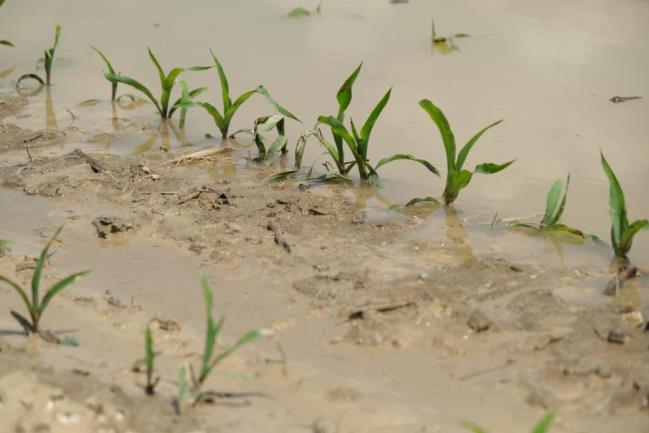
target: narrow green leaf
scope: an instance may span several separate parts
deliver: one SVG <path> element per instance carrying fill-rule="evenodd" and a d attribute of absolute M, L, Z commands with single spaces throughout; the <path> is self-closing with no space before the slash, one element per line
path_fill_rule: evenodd
<path fill-rule="evenodd" d="M 347 78 L 339 90 L 336 97 L 339 105 L 339 112 L 338 119 L 342 122 L 345 117 L 341 118 L 351 102 L 352 98 L 352 88 L 354 83 L 360 72 L 364 62 L 361 62 L 351 75 Z"/>
<path fill-rule="evenodd" d="M 223 103 L 223 112 L 226 114 L 231 105 L 231 100 L 229 94 L 229 84 L 225 72 L 217 58 L 211 49 L 210 52 L 217 68 L 218 73 L 221 86 Z"/>
<path fill-rule="evenodd" d="M 475 424 L 469 422 L 465 422 L 461 425 L 467 429 L 474 433 L 488 433 L 486 430 L 479 426 Z"/>
<path fill-rule="evenodd" d="M 205 373 L 213 353 L 214 346 L 216 341 L 217 333 L 216 331 L 218 327 L 214 322 L 212 314 L 213 302 L 213 292 L 206 278 L 203 277 L 202 283 L 206 312 L 206 338 L 202 360 L 201 377 L 204 371 Z"/>
<path fill-rule="evenodd" d="M 289 111 L 282 106 L 274 99 L 272 97 L 266 88 L 262 85 L 257 87 L 256 91 L 265 97 L 269 101 L 276 111 L 282 114 L 287 117 L 292 119 L 300 123 L 302 123 L 298 118 Z"/>
<path fill-rule="evenodd" d="M 180 98 L 177 99 L 171 107 L 169 111 L 168 117 L 172 117 L 173 113 L 179 108 L 181 108 L 181 114 L 182 112 L 182 108 L 186 108 L 197 107 L 201 105 L 197 103 L 192 105 L 192 100 L 197 96 L 210 89 L 206 87 L 201 87 L 199 88 L 193 89 L 189 91 L 186 100 L 188 103 L 188 107 L 181 107 L 183 100 L 182 93 Z M 125 94 L 121 96 L 126 96 Z"/>
<path fill-rule="evenodd" d="M 277 156 L 279 156 L 280 151 L 287 146 L 287 137 L 280 135 L 276 139 L 271 145 L 266 153 L 264 158 L 264 162 L 268 163 L 272 163 Z"/>
<path fill-rule="evenodd" d="M 552 225 L 558 223 L 564 211 L 567 197 L 567 192 L 570 180 L 570 176 L 569 174 L 565 183 L 561 180 L 555 181 L 546 198 L 546 208 L 544 216 L 541 222 L 542 225 Z"/>
<path fill-rule="evenodd" d="M 3 45 L 11 47 L 15 47 L 15 46 L 11 41 L 7 40 L 0 40 L 0 45 Z"/>
<path fill-rule="evenodd" d="M 378 170 L 380 167 L 390 162 L 398 160 L 408 160 L 416 162 L 423 165 L 425 167 L 431 172 L 439 177 L 440 175 L 438 171 L 432 164 L 425 160 L 421 159 L 409 154 L 396 154 L 387 158 L 381 159 L 377 164 L 375 168 Z"/>
<path fill-rule="evenodd" d="M 178 395 L 175 404 L 175 409 L 178 416 L 181 412 L 182 402 L 183 402 L 188 388 L 187 379 L 186 368 L 184 365 L 179 368 L 178 381 Z"/>
<path fill-rule="evenodd" d="M 87 275 L 90 271 L 83 271 L 68 276 L 59 281 L 50 288 L 46 293 L 38 310 L 40 315 L 44 312 L 52 298 L 62 290 L 73 283 L 74 283 L 77 278 Z"/>
<path fill-rule="evenodd" d="M 475 173 L 486 174 L 493 174 L 503 170 L 516 161 L 514 160 L 501 164 L 489 163 L 485 163 L 477 165 L 474 170 Z"/>
<path fill-rule="evenodd" d="M 32 305 L 28 298 L 26 291 L 22 287 L 12 280 L 0 274 L 0 282 L 4 282 L 13 288 L 21 298 L 26 307 L 29 312 L 33 311 Z"/>
<path fill-rule="evenodd" d="M 623 254 L 626 255 L 631 249 L 634 237 L 641 230 L 649 228 L 649 220 L 644 219 L 642 220 L 638 220 L 630 224 L 622 234 L 619 247 Z"/>
<path fill-rule="evenodd" d="M 210 369 L 214 368 L 217 365 L 224 359 L 231 354 L 236 350 L 242 346 L 246 344 L 250 343 L 259 338 L 262 337 L 262 332 L 258 330 L 253 330 L 242 337 L 234 344 L 213 359 L 210 365 Z"/>
<path fill-rule="evenodd" d="M 149 381 L 150 381 L 154 366 L 154 357 L 153 344 L 153 340 L 151 332 L 150 327 L 147 326 L 145 333 L 145 360 L 148 378 L 149 376 Z"/>
<path fill-rule="evenodd" d="M 64 226 L 60 226 L 55 232 L 41 252 L 38 260 L 36 266 L 32 279 L 31 285 L 32 295 L 32 306 L 35 311 L 41 311 L 39 307 L 40 300 L 39 291 L 40 282 L 42 273 L 45 263 L 48 258 L 48 253 L 51 246 L 58 236 L 62 230 Z"/>
<path fill-rule="evenodd" d="M 149 46 L 147 49 L 150 58 L 157 70 L 159 75 L 160 85 L 163 90 L 165 88 L 166 76 L 160 64 L 150 48 Z"/>
<path fill-rule="evenodd" d="M 115 71 L 110 61 L 109 60 L 100 50 L 93 46 L 90 46 L 100 57 L 104 62 L 107 68 L 109 73 L 115 74 Z M 118 85 L 117 82 L 111 82 L 111 102 L 114 102 L 116 99 L 116 94 Z"/>
<path fill-rule="evenodd" d="M 424 99 L 419 102 L 419 104 L 427 113 L 436 125 L 442 137 L 447 160 L 447 172 L 450 173 L 456 170 L 455 160 L 456 152 L 456 147 L 454 135 L 446 118 L 442 111 L 429 100 Z"/>
<path fill-rule="evenodd" d="M 180 101 L 190 101 L 189 90 L 186 81 L 180 81 L 181 92 L 181 96 Z M 184 129 L 186 118 L 186 114 L 189 107 L 183 106 L 181 110 L 179 122 L 179 128 Z"/>
<path fill-rule="evenodd" d="M 429 197 L 416 198 L 412 199 L 408 202 L 406 203 L 405 207 L 410 207 L 423 202 L 431 202 L 435 204 L 440 204 L 439 200 L 434 197 L 428 196 Z"/>
<path fill-rule="evenodd" d="M 284 181 L 290 179 L 301 171 L 296 169 L 290 169 L 292 170 L 281 171 L 283 172 L 276 173 L 263 179 L 262 183 L 271 183 Z"/>
<path fill-rule="evenodd" d="M 163 113 L 162 109 L 158 101 L 149 89 L 139 82 L 129 77 L 122 75 L 114 74 L 109 72 L 104 75 L 109 81 L 122 83 L 134 88 L 144 94 L 154 105 L 159 113 L 162 115 Z"/>
<path fill-rule="evenodd" d="M 10 314 L 16 319 L 23 328 L 27 334 L 30 334 L 36 332 L 36 330 L 30 321 L 26 318 L 20 314 L 15 311 L 11 310 L 10 309 Z"/>
<path fill-rule="evenodd" d="M 225 118 L 228 124 L 242 104 L 253 95 L 257 93 L 257 89 L 251 90 L 244 93 L 237 98 L 225 112 Z"/>
<path fill-rule="evenodd" d="M 462 169 L 465 161 L 469 154 L 472 148 L 485 132 L 495 126 L 501 123 L 504 120 L 500 120 L 493 123 L 484 128 L 480 131 L 466 143 L 459 153 L 456 164 L 456 169 Z"/>
<path fill-rule="evenodd" d="M 602 153 L 600 151 L 601 157 L 601 163 L 604 171 L 609 181 L 610 186 L 609 195 L 609 211 L 612 221 L 611 240 L 617 255 L 620 250 L 621 239 L 628 226 L 628 220 L 624 194 L 620 184 L 615 174 Z"/>
<path fill-rule="evenodd" d="M 545 415 L 535 426 L 532 431 L 532 433 L 547 433 L 552 425 L 557 414 L 557 410 L 552 410 Z"/>
<path fill-rule="evenodd" d="M 371 132 L 378 118 L 390 99 L 391 91 L 392 89 L 390 88 L 376 106 L 373 110 L 361 129 L 360 135 L 364 143 L 365 148 L 369 143 Z M 366 148 L 364 154 L 362 155 L 366 155 Z"/>

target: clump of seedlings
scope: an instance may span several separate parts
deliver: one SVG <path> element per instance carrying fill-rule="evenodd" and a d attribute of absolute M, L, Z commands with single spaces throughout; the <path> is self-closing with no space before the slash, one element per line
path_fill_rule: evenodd
<path fill-rule="evenodd" d="M 442 137 L 447 163 L 446 185 L 442 197 L 445 205 L 450 205 L 456 200 L 461 190 L 468 186 L 472 179 L 473 175 L 477 173 L 486 174 L 493 174 L 502 171 L 515 161 L 513 160 L 502 164 L 488 163 L 484 163 L 476 165 L 473 171 L 465 170 L 464 165 L 471 150 L 476 143 L 486 131 L 502 122 L 502 120 L 493 123 L 482 129 L 469 140 L 462 148 L 458 154 L 456 151 L 456 144 L 454 135 L 451 129 L 450 125 L 443 112 L 429 100 L 425 99 L 418 103 L 425 110 L 436 125 Z M 412 199 L 407 205 L 411 205 L 421 201 L 437 201 L 432 197 Z"/>
<path fill-rule="evenodd" d="M 628 263 L 628 254 L 631 249 L 635 235 L 641 230 L 649 228 L 649 220 L 645 219 L 633 221 L 631 224 L 628 219 L 624 193 L 621 186 L 615 174 L 602 153 L 601 154 L 601 164 L 610 184 L 608 208 L 612 223 L 611 232 L 611 240 L 616 259 L 624 264 Z"/>
<path fill-rule="evenodd" d="M 531 433 L 548 433 L 555 419 L 557 414 L 557 410 L 552 410 L 545 415 L 532 429 Z M 473 423 L 465 422 L 464 427 L 474 433 L 489 433 L 485 429 Z"/>
<path fill-rule="evenodd" d="M 533 223 L 515 221 L 511 224 L 515 227 L 529 228 L 538 232 L 553 234 L 566 234 L 583 239 L 599 240 L 596 236 L 586 234 L 580 230 L 559 223 L 565 209 L 567 198 L 567 193 L 570 182 L 570 175 L 568 175 L 566 181 L 560 180 L 556 180 L 548 193 L 546 200 L 546 207 L 544 215 L 539 223 Z"/>
<path fill-rule="evenodd" d="M 433 19 L 432 24 L 432 38 L 433 48 L 442 54 L 448 54 L 459 49 L 455 43 L 454 39 L 470 37 L 465 33 L 458 33 L 451 36 L 441 36 L 436 33 L 435 23 Z"/>
<path fill-rule="evenodd" d="M 20 297 L 25 305 L 29 316 L 28 318 L 13 310 L 10 311 L 11 315 L 16 319 L 23 328 L 27 334 L 38 334 L 42 332 L 40 328 L 40 322 L 45 311 L 52 299 L 61 291 L 76 281 L 76 279 L 89 273 L 89 271 L 78 272 L 70 275 L 53 284 L 50 288 L 45 291 L 45 295 L 41 298 L 40 294 L 42 273 L 49 256 L 50 248 L 57 238 L 63 228 L 61 226 L 48 242 L 42 251 L 37 261 L 31 282 L 31 300 L 28 295 L 28 290 L 23 288 L 17 283 L 5 276 L 0 275 L 0 282 L 3 282 L 13 288 Z"/>
<path fill-rule="evenodd" d="M 44 51 L 44 67 L 46 75 L 45 81 L 38 75 L 34 73 L 26 74 L 21 76 L 16 83 L 17 88 L 23 80 L 32 79 L 38 81 L 42 85 L 51 86 L 52 82 L 51 80 L 54 60 L 56 49 L 58 45 L 60 39 L 61 29 L 61 25 L 56 25 L 54 43 L 52 47 Z"/>
<path fill-rule="evenodd" d="M 175 403 L 176 409 L 179 413 L 186 397 L 189 397 L 189 401 L 192 406 L 211 399 L 218 395 L 202 390 L 205 382 L 213 370 L 217 366 L 226 358 L 238 349 L 246 344 L 250 343 L 264 335 L 263 331 L 259 330 L 253 330 L 241 337 L 233 344 L 216 355 L 215 350 L 218 338 L 224 323 L 224 315 L 216 323 L 212 315 L 213 301 L 213 291 L 204 277 L 202 281 L 203 294 L 205 302 L 206 312 L 206 334 L 204 348 L 198 373 L 190 363 L 189 367 L 181 366 L 179 373 L 179 391 L 177 399 Z M 189 373 L 191 383 L 187 382 L 187 370 Z"/>
<path fill-rule="evenodd" d="M 161 92 L 159 99 L 154 96 L 152 91 L 138 81 L 125 75 L 116 74 L 115 72 L 110 70 L 104 74 L 107 80 L 113 83 L 121 83 L 131 87 L 142 93 L 153 103 L 162 119 L 166 119 L 171 118 L 176 110 L 180 108 L 181 98 L 178 98 L 175 102 L 171 103 L 171 95 L 179 76 L 186 71 L 202 71 L 210 69 L 210 66 L 195 66 L 187 68 L 175 67 L 166 74 L 151 49 L 149 47 L 148 54 L 158 73 L 160 82 Z M 194 89 L 188 92 L 188 98 L 194 98 L 208 89 L 203 87 Z"/>
<path fill-rule="evenodd" d="M 288 16 L 294 18 L 305 17 L 310 16 L 315 13 L 315 14 L 319 15 L 321 14 L 322 2 L 319 2 L 314 12 L 311 11 L 302 7 L 296 7 L 291 10 L 288 14 Z"/>
<path fill-rule="evenodd" d="M 352 118 L 350 124 L 351 133 L 344 124 L 346 112 L 352 99 L 352 87 L 362 67 L 362 62 L 346 80 L 339 90 L 336 97 L 339 105 L 338 116 L 319 116 L 318 122 L 330 127 L 334 140 L 335 146 L 321 138 L 321 134 L 316 136 L 336 165 L 339 175 L 346 176 L 356 166 L 361 181 L 369 181 L 373 183 L 378 183 L 378 177 L 377 168 L 389 162 L 401 159 L 409 159 L 423 164 L 430 170 L 436 173 L 436 169 L 425 161 L 406 154 L 397 154 L 379 161 L 375 168 L 368 159 L 369 144 L 372 130 L 375 124 L 390 98 L 392 89 L 388 90 L 372 111 L 359 132 Z M 347 145 L 354 159 L 350 161 L 346 160 L 343 142 Z"/>
<path fill-rule="evenodd" d="M 281 115 L 259 117 L 255 122 L 253 130 L 253 138 L 258 150 L 258 154 L 257 161 L 269 164 L 278 158 L 282 154 L 287 153 L 287 145 L 288 141 L 285 132 L 285 118 Z M 269 146 L 264 137 L 264 133 L 271 132 L 274 128 L 277 133 L 277 137 Z"/>

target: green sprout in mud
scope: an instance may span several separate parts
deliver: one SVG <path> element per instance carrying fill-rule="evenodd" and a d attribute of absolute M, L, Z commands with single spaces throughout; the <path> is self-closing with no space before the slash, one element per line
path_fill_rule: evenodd
<path fill-rule="evenodd" d="M 459 49 L 455 43 L 453 39 L 460 38 L 465 38 L 470 36 L 465 33 L 458 33 L 452 36 L 439 36 L 436 32 L 435 23 L 433 19 L 432 24 L 432 38 L 433 48 L 442 54 L 448 54 Z"/>
<path fill-rule="evenodd" d="M 245 92 L 233 101 L 230 96 L 230 92 L 229 85 L 226 74 L 221 64 L 212 51 L 211 52 L 212 57 L 219 75 L 223 106 L 221 112 L 212 104 L 205 102 L 193 102 L 190 97 L 183 97 L 181 105 L 184 109 L 192 107 L 202 107 L 212 118 L 215 124 L 219 130 L 223 139 L 227 138 L 231 122 L 238 109 L 252 96 L 257 93 L 266 97 L 271 103 L 277 111 L 290 118 L 299 121 L 292 113 L 282 107 L 272 98 L 267 90 L 262 85 L 256 88 Z M 191 97 L 191 94 L 186 95 Z"/>
<path fill-rule="evenodd" d="M 552 410 L 545 415 L 532 429 L 531 433 L 548 433 L 555 419 L 557 414 L 557 410 Z M 475 424 L 468 422 L 466 422 L 462 425 L 473 433 L 489 433 L 485 429 Z"/>
<path fill-rule="evenodd" d="M 145 331 L 145 356 L 146 378 L 145 393 L 148 395 L 153 395 L 155 392 L 155 388 L 160 380 L 159 376 L 154 378 L 154 364 L 155 354 L 153 348 L 153 340 L 151 332 L 150 327 L 147 327 Z"/>
<path fill-rule="evenodd" d="M 312 15 L 314 12 L 311 11 L 302 7 L 294 7 L 288 14 L 289 17 L 293 18 L 306 17 Z M 320 15 L 321 13 L 322 6 L 322 2 L 319 2 L 315 10 L 315 14 Z"/>
<path fill-rule="evenodd" d="M 472 172 L 463 168 L 469 154 L 473 147 L 476 143 L 486 131 L 502 122 L 501 120 L 491 124 L 481 130 L 468 141 L 456 156 L 456 144 L 454 135 L 451 129 L 450 125 L 443 112 L 429 100 L 425 99 L 418 103 L 425 110 L 436 125 L 441 135 L 446 156 L 447 164 L 446 185 L 442 197 L 445 205 L 450 205 L 456 200 L 461 190 L 468 186 L 474 174 L 478 173 L 485 174 L 491 174 L 499 172 L 507 167 L 514 162 L 513 160 L 502 164 L 486 163 L 477 165 Z M 421 201 L 438 201 L 434 198 L 430 197 L 412 199 L 407 205 L 411 205 Z"/>
<path fill-rule="evenodd" d="M 548 193 L 546 200 L 546 207 L 544 215 L 540 223 L 515 222 L 511 225 L 518 227 L 528 228 L 539 232 L 551 234 L 559 234 L 561 233 L 583 239 L 599 240 L 596 236 L 586 234 L 579 230 L 560 223 L 566 205 L 568 188 L 570 183 L 570 174 L 565 181 L 561 180 L 556 180 Z"/>
<path fill-rule="evenodd" d="M 117 75 L 111 63 L 105 54 L 95 47 L 91 45 L 91 49 L 95 51 L 98 54 L 105 64 L 110 74 Z M 111 81 L 111 102 L 115 102 L 117 98 L 116 96 L 118 84 L 118 81 Z"/>
<path fill-rule="evenodd" d="M 14 47 L 14 45 L 11 41 L 7 40 L 0 40 L 0 45 L 6 45 L 4 46 Z M 0 0 L 0 7 L 4 4 L 5 0 Z"/>
<path fill-rule="evenodd" d="M 398 154 L 382 160 L 374 167 L 370 164 L 368 156 L 370 137 L 375 124 L 390 98 L 392 89 L 388 90 L 372 111 L 359 132 L 352 118 L 350 121 L 351 133 L 344 124 L 347 109 L 351 103 L 353 85 L 362 67 L 362 62 L 346 80 L 341 87 L 336 96 L 339 107 L 337 116 L 319 116 L 318 122 L 330 127 L 334 140 L 335 146 L 322 139 L 320 141 L 326 151 L 333 160 L 340 175 L 345 176 L 356 166 L 361 181 L 367 181 L 378 182 L 378 175 L 377 171 L 379 167 L 392 161 L 402 159 L 409 159 L 423 164 L 430 170 L 436 173 L 436 169 L 426 162 L 410 155 Z M 350 161 L 346 160 L 344 143 L 351 152 L 354 159 Z"/>
<path fill-rule="evenodd" d="M 199 370 L 197 373 L 190 363 L 189 370 L 191 383 L 187 383 L 187 368 L 181 367 L 179 374 L 179 391 L 177 399 L 175 403 L 176 409 L 179 412 L 185 398 L 188 393 L 192 405 L 197 404 L 209 396 L 209 393 L 203 392 L 202 388 L 205 382 L 213 370 L 217 366 L 226 358 L 238 349 L 246 344 L 250 343 L 259 338 L 264 334 L 261 330 L 254 330 L 246 334 L 240 338 L 233 344 L 219 353 L 215 355 L 215 348 L 217 340 L 224 323 L 224 319 L 223 315 L 216 323 L 212 315 L 213 301 L 213 291 L 204 277 L 202 281 L 203 294 L 205 302 L 206 312 L 206 331 L 205 342 Z"/>
<path fill-rule="evenodd" d="M 611 232 L 611 240 L 616 259 L 624 262 L 628 262 L 627 255 L 631 249 L 635 235 L 641 230 L 649 228 L 649 220 L 645 219 L 639 220 L 629 223 L 624 194 L 621 186 L 615 174 L 602 153 L 601 154 L 601 164 L 610 184 L 608 208 L 612 223 Z"/>
<path fill-rule="evenodd" d="M 285 132 L 285 118 L 281 115 L 274 115 L 258 118 L 255 122 L 253 132 L 253 138 L 258 151 L 258 155 L 257 160 L 267 164 L 271 163 L 279 157 L 280 153 L 284 155 L 287 151 L 287 140 Z M 263 134 L 272 131 L 274 128 L 277 133 L 277 137 L 269 146 L 267 144 Z"/>
<path fill-rule="evenodd" d="M 38 81 L 42 85 L 51 86 L 52 82 L 51 80 L 54 61 L 56 49 L 58 45 L 60 39 L 61 31 L 61 26 L 56 24 L 54 43 L 52 47 L 44 51 L 44 67 L 46 75 L 45 81 L 38 75 L 33 73 L 24 75 L 19 78 L 16 84 L 17 88 L 21 82 L 27 79 L 32 79 Z"/>
<path fill-rule="evenodd" d="M 208 66 L 195 66 L 187 68 L 176 67 L 172 69 L 166 74 L 150 48 L 148 48 L 148 54 L 158 73 L 160 82 L 161 90 L 160 99 L 156 98 L 149 89 L 138 81 L 128 76 L 117 74 L 110 70 L 104 74 L 107 80 L 113 83 L 122 83 L 135 89 L 145 95 L 155 106 L 162 119 L 166 119 L 171 118 L 176 110 L 180 108 L 181 98 L 177 99 L 174 103 L 170 103 L 171 99 L 171 94 L 179 76 L 186 71 L 203 71 L 212 68 Z M 208 89 L 203 87 L 192 90 L 188 92 L 188 98 L 194 98 Z"/>
<path fill-rule="evenodd" d="M 11 309 L 10 313 L 20 324 L 28 334 L 38 334 L 40 331 L 40 322 L 45 311 L 51 301 L 57 294 L 70 285 L 75 282 L 76 279 L 89 273 L 89 271 L 85 271 L 72 274 L 62 279 L 50 287 L 42 298 L 40 296 L 40 288 L 42 273 L 49 256 L 49 250 L 63 228 L 60 227 L 46 245 L 38 258 L 31 282 L 31 299 L 29 299 L 27 290 L 23 288 L 17 283 L 0 274 L 0 282 L 3 282 L 13 288 L 23 301 L 27 309 L 30 319 Z"/>

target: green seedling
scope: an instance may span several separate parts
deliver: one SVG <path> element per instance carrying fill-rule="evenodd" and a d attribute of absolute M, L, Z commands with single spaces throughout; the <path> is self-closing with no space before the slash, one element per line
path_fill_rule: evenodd
<path fill-rule="evenodd" d="M 608 208 L 612 223 L 611 232 L 611 241 L 616 258 L 624 262 L 628 262 L 627 255 L 631 249 L 635 235 L 641 230 L 649 228 L 649 220 L 645 219 L 639 220 L 629 223 L 624 194 L 621 186 L 615 174 L 602 153 L 601 154 L 601 163 L 610 185 Z"/>
<path fill-rule="evenodd" d="M 42 300 L 40 296 L 40 287 L 42 272 L 49 255 L 49 250 L 63 228 L 60 227 L 46 245 L 42 251 L 36 264 L 31 283 L 31 300 L 27 294 L 27 290 L 23 288 L 18 284 L 5 276 L 0 275 L 0 281 L 12 287 L 21 298 L 27 308 L 30 319 L 12 310 L 10 312 L 12 316 L 16 319 L 28 334 L 38 334 L 40 331 L 40 322 L 45 311 L 54 296 L 73 283 L 76 279 L 89 273 L 89 271 L 85 271 L 72 274 L 62 279 L 50 287 L 45 293 Z"/>
<path fill-rule="evenodd" d="M 14 45 L 11 41 L 5 40 L 0 40 L 0 45 L 6 45 L 4 46 L 14 47 Z M 4 4 L 5 0 L 0 0 L 0 7 Z"/>
<path fill-rule="evenodd" d="M 557 410 L 552 410 L 545 415 L 532 429 L 531 433 L 548 433 L 555 419 L 557 414 Z M 462 425 L 469 430 L 474 433 L 487 433 L 487 430 L 473 423 L 466 422 Z"/>
<path fill-rule="evenodd" d="M 478 164 L 472 172 L 463 168 L 467 158 L 471 150 L 476 143 L 486 131 L 502 122 L 501 120 L 491 124 L 481 130 L 476 134 L 465 144 L 457 155 L 455 139 L 449 123 L 442 111 L 429 100 L 425 99 L 418 103 L 425 110 L 436 125 L 442 137 L 447 163 L 446 185 L 442 197 L 445 205 L 450 205 L 456 200 L 461 190 L 468 186 L 472 178 L 475 173 L 488 174 L 493 174 L 502 171 L 515 161 L 514 160 L 501 164 L 488 163 Z M 410 204 L 419 201 L 427 201 L 436 199 L 430 197 L 422 199 L 413 199 Z"/>
<path fill-rule="evenodd" d="M 381 159 L 375 168 L 369 163 L 368 154 L 371 133 L 375 124 L 390 98 L 392 89 L 388 90 L 372 111 L 359 132 L 353 120 L 350 119 L 351 134 L 344 124 L 346 112 L 352 99 L 352 91 L 353 85 L 362 67 L 362 62 L 345 81 L 339 90 L 336 97 L 339 107 L 337 116 L 320 116 L 317 121 L 331 128 L 335 146 L 323 139 L 321 135 L 316 135 L 320 142 L 334 162 L 339 175 L 346 176 L 356 166 L 361 180 L 378 183 L 378 168 L 392 161 L 406 159 L 415 161 L 424 165 L 430 170 L 437 174 L 436 169 L 426 161 L 404 154 L 396 154 L 388 158 Z M 345 149 L 344 142 L 351 152 L 354 159 L 347 162 L 345 155 Z"/>
<path fill-rule="evenodd" d="M 288 14 L 288 16 L 293 18 L 306 17 L 312 15 L 314 12 L 313 12 L 302 7 L 294 7 Z M 322 2 L 319 2 L 316 8 L 315 13 L 315 14 L 319 15 L 321 14 Z"/>
<path fill-rule="evenodd" d="M 178 77 L 185 71 L 202 71 L 210 69 L 210 66 L 195 66 L 187 68 L 176 67 L 172 69 L 166 74 L 150 48 L 148 48 L 148 54 L 158 73 L 160 81 L 161 91 L 160 99 L 157 99 L 149 89 L 138 81 L 130 77 L 114 73 L 110 71 L 104 74 L 107 80 L 113 83 L 122 83 L 135 89 L 145 95 L 155 106 L 162 119 L 166 119 L 171 118 L 176 110 L 180 108 L 181 98 L 178 98 L 175 102 L 170 103 L 172 93 Z M 188 92 L 189 98 L 194 98 L 208 89 L 203 87 L 194 89 Z"/>
<path fill-rule="evenodd" d="M 287 145 L 288 141 L 285 132 L 285 118 L 281 115 L 275 115 L 258 118 L 255 122 L 253 130 L 254 141 L 258 150 L 258 154 L 257 161 L 269 164 L 276 160 L 280 155 L 287 153 Z M 264 134 L 272 131 L 274 128 L 278 134 L 276 138 L 269 146 L 264 138 Z"/>
<path fill-rule="evenodd" d="M 145 391 L 147 395 L 153 395 L 155 392 L 155 388 L 160 380 L 159 376 L 154 378 L 154 363 L 155 355 L 153 349 L 153 340 L 151 332 L 150 327 L 147 326 L 145 333 L 145 354 L 146 376 L 146 380 Z"/>
<path fill-rule="evenodd" d="M 176 408 L 179 411 L 186 394 L 190 395 L 192 404 L 196 404 L 200 402 L 203 396 L 202 388 L 206 380 L 214 369 L 217 366 L 226 358 L 238 349 L 245 345 L 254 341 L 262 336 L 263 332 L 259 330 L 254 330 L 246 334 L 240 338 L 233 344 L 216 355 L 215 352 L 216 342 L 224 323 L 224 319 L 223 315 L 216 323 L 212 315 L 213 301 L 213 291 L 204 277 L 202 281 L 203 294 L 205 302 L 206 312 L 206 333 L 205 342 L 200 367 L 197 373 L 190 363 L 189 370 L 191 381 L 191 385 L 187 383 L 186 376 L 186 368 L 181 368 L 180 373 L 178 401 L 176 403 Z"/>
<path fill-rule="evenodd" d="M 436 50 L 442 54 L 448 54 L 459 49 L 455 43 L 453 39 L 460 38 L 465 38 L 470 36 L 465 33 L 458 33 L 451 36 L 441 36 L 437 35 L 434 20 L 432 22 L 432 40 L 433 46 Z"/>
<path fill-rule="evenodd" d="M 98 54 L 105 64 L 110 74 L 117 75 L 110 61 L 100 50 L 93 46 L 90 47 Z M 118 81 L 111 81 L 111 102 L 115 102 L 117 98 L 116 96 L 118 84 Z"/>
<path fill-rule="evenodd" d="M 534 223 L 520 222 L 516 221 L 511 224 L 515 227 L 522 227 L 545 233 L 561 233 L 575 236 L 579 238 L 586 239 L 599 240 L 596 236 L 586 234 L 579 230 L 560 223 L 566 205 L 568 188 L 570 183 L 570 174 L 565 181 L 561 180 L 556 180 L 548 193 L 546 200 L 546 207 L 544 215 L 542 219 L 539 223 Z"/>
<path fill-rule="evenodd" d="M 46 75 L 46 79 L 44 80 L 38 75 L 33 73 L 24 75 L 19 78 L 16 84 L 17 88 L 21 82 L 27 79 L 33 79 L 37 81 L 42 85 L 51 86 L 52 82 L 51 81 L 55 52 L 59 42 L 60 38 L 61 30 L 61 26 L 57 25 L 55 29 L 55 36 L 54 43 L 52 47 L 44 51 L 44 67 Z"/>

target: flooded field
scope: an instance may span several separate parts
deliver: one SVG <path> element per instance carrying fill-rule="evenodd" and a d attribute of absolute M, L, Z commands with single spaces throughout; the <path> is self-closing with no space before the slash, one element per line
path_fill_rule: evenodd
<path fill-rule="evenodd" d="M 609 181 L 599 158 L 603 151 L 623 189 L 630 221 L 648 217 L 649 149 L 649 1 L 640 0 L 546 1 L 323 1 L 192 1 L 7 0 L 0 8 L 0 38 L 16 46 L 0 45 L 0 238 L 12 241 L 0 250 L 0 274 L 28 287 L 40 251 L 61 224 L 65 226 L 44 269 L 45 283 L 88 268 L 91 273 L 60 293 L 44 313 L 42 338 L 24 335 L 9 311 L 26 308 L 9 284 L 0 288 L 0 368 L 0 431 L 115 432 L 464 432 L 467 420 L 494 432 L 528 432 L 546 414 L 558 411 L 550 433 L 649 432 L 649 232 L 639 231 L 619 273 L 610 244 Z M 132 94 L 113 103 L 105 65 L 91 46 L 104 52 L 117 73 L 137 79 L 159 96 L 159 76 L 146 50 L 150 48 L 166 73 L 174 67 L 211 66 L 207 71 L 184 71 L 179 77 L 192 88 L 209 88 L 193 101 L 207 101 L 220 109 L 222 92 L 210 48 L 226 70 L 232 99 L 261 85 L 302 122 L 294 121 L 257 92 L 234 115 L 229 132 L 252 127 L 261 116 L 285 115 L 288 155 L 265 165 L 254 160 L 259 151 L 249 134 L 223 141 L 214 121 L 202 107 L 189 107 L 184 128 L 179 125 L 180 112 L 162 123 L 153 103 L 136 90 L 121 83 L 116 95 Z M 364 184 L 357 174 L 358 160 L 348 168 L 351 184 L 265 179 L 294 166 L 297 139 L 323 116 L 338 113 L 337 91 L 362 61 L 347 114 L 359 128 L 390 87 L 391 97 L 374 125 L 366 162 L 378 169 L 382 187 Z M 466 167 L 516 160 L 497 174 L 476 173 L 451 206 L 424 204 L 405 206 L 413 197 L 442 196 L 448 166 L 439 129 L 417 102 L 427 98 L 445 112 L 459 148 L 486 125 L 505 119 L 482 136 L 466 160 Z M 214 290 L 214 316 L 227 319 L 215 346 L 221 351 L 251 329 L 263 330 L 262 337 L 229 356 L 208 378 L 204 402 L 194 393 L 179 399 L 179 367 L 199 366 L 206 334 L 202 275 Z M 513 221 L 541 221 L 552 183 L 571 175 L 562 222 L 602 241 L 512 227 Z M 152 397 L 141 390 L 146 376 L 130 367 L 144 355 L 144 329 L 152 329 L 158 385 Z M 322 144 L 312 136 L 304 149 L 302 174 L 313 164 L 313 177 L 337 170 Z M 55 25 L 62 25 L 49 87 L 19 77 L 32 73 L 44 76 L 43 51 L 53 43 Z M 394 154 L 414 154 L 439 168 L 441 179 L 414 161 L 395 161 L 379 168 L 378 161 Z M 217 152 L 187 160 L 186 155 L 211 148 Z M 325 139 L 333 143 L 329 126 L 319 123 Z M 288 17 L 300 5 L 306 16 Z M 169 101 L 182 95 L 178 84 Z"/>

